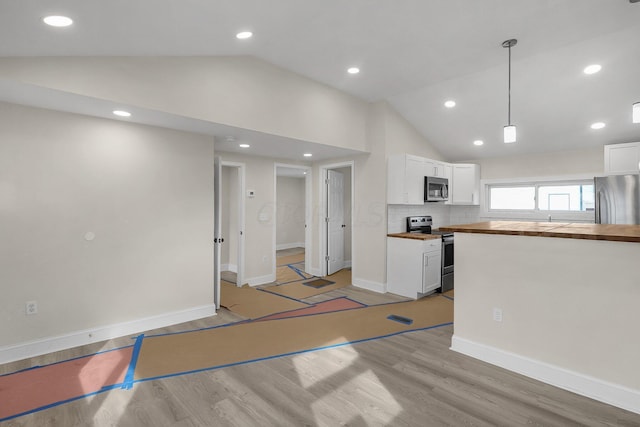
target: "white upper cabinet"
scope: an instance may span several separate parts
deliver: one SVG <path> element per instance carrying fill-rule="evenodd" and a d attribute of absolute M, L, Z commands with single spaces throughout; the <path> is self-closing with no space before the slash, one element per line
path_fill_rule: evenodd
<path fill-rule="evenodd" d="M 449 164 L 429 159 L 425 159 L 424 168 L 425 176 L 436 177 L 447 178 L 446 173 L 446 169 L 451 166 Z"/>
<path fill-rule="evenodd" d="M 449 197 L 445 204 L 472 205 L 479 205 L 480 183 L 480 172 L 479 165 L 473 164 L 451 164 L 407 154 L 397 154 L 389 157 L 387 171 L 387 204 L 424 205 L 424 181 L 425 176 L 439 177 L 448 179 L 449 185 Z"/>
<path fill-rule="evenodd" d="M 636 174 L 640 172 L 640 142 L 634 142 L 630 143 L 614 144 L 604 146 L 604 171 L 606 175 Z"/>
<path fill-rule="evenodd" d="M 399 204 L 420 205 L 424 204 L 424 181 L 425 159 L 420 157 L 406 154 L 392 155 L 388 158 L 387 178 L 387 204 Z"/>
<path fill-rule="evenodd" d="M 458 205 L 480 205 L 480 167 L 476 164 L 452 164 L 452 181 L 450 187 L 450 198 L 451 204 Z"/>

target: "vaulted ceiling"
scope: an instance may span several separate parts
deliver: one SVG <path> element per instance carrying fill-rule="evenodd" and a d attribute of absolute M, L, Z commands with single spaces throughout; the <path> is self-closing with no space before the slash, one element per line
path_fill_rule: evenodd
<path fill-rule="evenodd" d="M 413 124 L 444 157 L 451 161 L 600 146 L 609 143 L 640 141 L 640 125 L 631 122 L 631 105 L 640 100 L 640 5 L 624 0 L 287 0 L 121 0 L 99 1 L 63 0 L 55 1 L 24 0 L 0 3 L 0 56 L 48 56 L 251 55 L 369 101 L 385 100 Z M 511 119 L 518 129 L 518 142 L 506 146 L 502 141 L 502 127 L 507 124 L 507 51 L 500 44 L 511 37 L 519 41 L 512 49 L 512 72 Z M 74 18 L 73 28 L 55 34 L 39 20 L 47 14 L 62 14 Z M 589 64 L 600 64 L 603 70 L 590 76 L 582 71 Z M 236 40 L 236 32 L 249 29 L 255 35 L 250 40 Z M 362 71 L 356 75 L 347 74 L 347 68 L 356 66 Z M 590 128 L 595 121 L 607 125 L 598 131 Z M 442 103 L 454 99 L 457 105 L 449 110 Z M 485 141 L 483 146 L 472 145 L 477 138 Z"/>

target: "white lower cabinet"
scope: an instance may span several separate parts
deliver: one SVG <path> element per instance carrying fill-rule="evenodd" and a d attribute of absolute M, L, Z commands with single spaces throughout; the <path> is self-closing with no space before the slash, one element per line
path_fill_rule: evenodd
<path fill-rule="evenodd" d="M 438 289 L 441 285 L 441 263 L 442 259 L 440 238 L 424 240 L 395 237 L 387 237 L 387 291 L 405 297 L 417 299 Z"/>
<path fill-rule="evenodd" d="M 441 285 L 441 245 L 439 245 L 437 251 L 423 253 L 423 260 L 422 283 L 421 293 L 426 294 L 440 287 Z"/>

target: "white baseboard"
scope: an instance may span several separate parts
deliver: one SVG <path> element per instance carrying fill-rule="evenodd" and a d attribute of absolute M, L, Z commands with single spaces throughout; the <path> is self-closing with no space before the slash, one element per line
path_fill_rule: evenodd
<path fill-rule="evenodd" d="M 235 273 L 237 273 L 238 270 L 237 265 L 233 264 L 221 264 L 220 269 L 220 271 L 229 271 Z"/>
<path fill-rule="evenodd" d="M 350 260 L 346 261 L 344 261 L 344 268 L 351 268 L 352 266 L 352 261 Z"/>
<path fill-rule="evenodd" d="M 274 273 L 266 275 L 249 278 L 245 279 L 245 282 L 251 286 L 258 286 L 260 285 L 274 282 L 276 280 L 276 276 L 275 273 Z"/>
<path fill-rule="evenodd" d="M 303 242 L 297 242 L 295 243 L 285 243 L 276 245 L 276 250 L 280 250 L 296 248 L 305 248 L 305 243 Z"/>
<path fill-rule="evenodd" d="M 451 351 L 452 350 L 543 382 L 635 413 L 640 414 L 640 391 L 606 381 L 543 362 L 525 357 L 493 347 L 471 341 L 454 335 L 452 339 Z"/>
<path fill-rule="evenodd" d="M 50 337 L 7 346 L 0 347 L 0 364 L 33 357 L 53 352 L 133 334 L 212 316 L 216 314 L 215 304 L 207 305 L 121 323 L 77 331 L 67 334 Z"/>
<path fill-rule="evenodd" d="M 369 290 L 374 292 L 381 293 L 387 293 L 386 284 L 367 280 L 359 278 L 352 277 L 352 284 L 357 287 Z"/>

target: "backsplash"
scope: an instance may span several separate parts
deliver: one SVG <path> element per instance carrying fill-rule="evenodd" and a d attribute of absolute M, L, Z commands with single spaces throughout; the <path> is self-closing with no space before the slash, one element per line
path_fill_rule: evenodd
<path fill-rule="evenodd" d="M 433 229 L 448 225 L 468 224 L 485 221 L 509 220 L 532 221 L 546 221 L 546 219 L 525 219 L 510 217 L 499 218 L 497 217 L 480 217 L 480 206 L 446 205 L 442 203 L 426 203 L 423 205 L 387 205 L 387 233 L 397 233 L 406 231 L 406 217 L 411 216 L 431 215 L 433 222 Z M 573 219 L 569 222 L 575 222 L 594 223 L 592 219 L 587 220 L 583 219 Z M 566 220 L 558 219 L 552 217 L 550 221 L 557 222 L 567 222 Z"/>
<path fill-rule="evenodd" d="M 410 216 L 431 215 L 433 222 L 433 228 L 455 224 L 465 224 L 479 221 L 479 206 L 453 206 L 442 203 L 426 203 L 423 205 L 387 205 L 388 233 L 397 233 L 406 231 L 406 217 Z"/>
<path fill-rule="evenodd" d="M 432 216 L 434 228 L 450 224 L 449 222 L 450 206 L 442 203 L 430 203 L 422 205 L 387 205 L 388 233 L 397 233 L 406 231 L 406 217 L 411 216 L 429 215 Z"/>
<path fill-rule="evenodd" d="M 483 221 L 480 217 L 480 206 L 451 206 L 451 209 L 449 218 L 450 222 L 449 225 L 463 224 L 467 224 L 472 223 Z"/>

